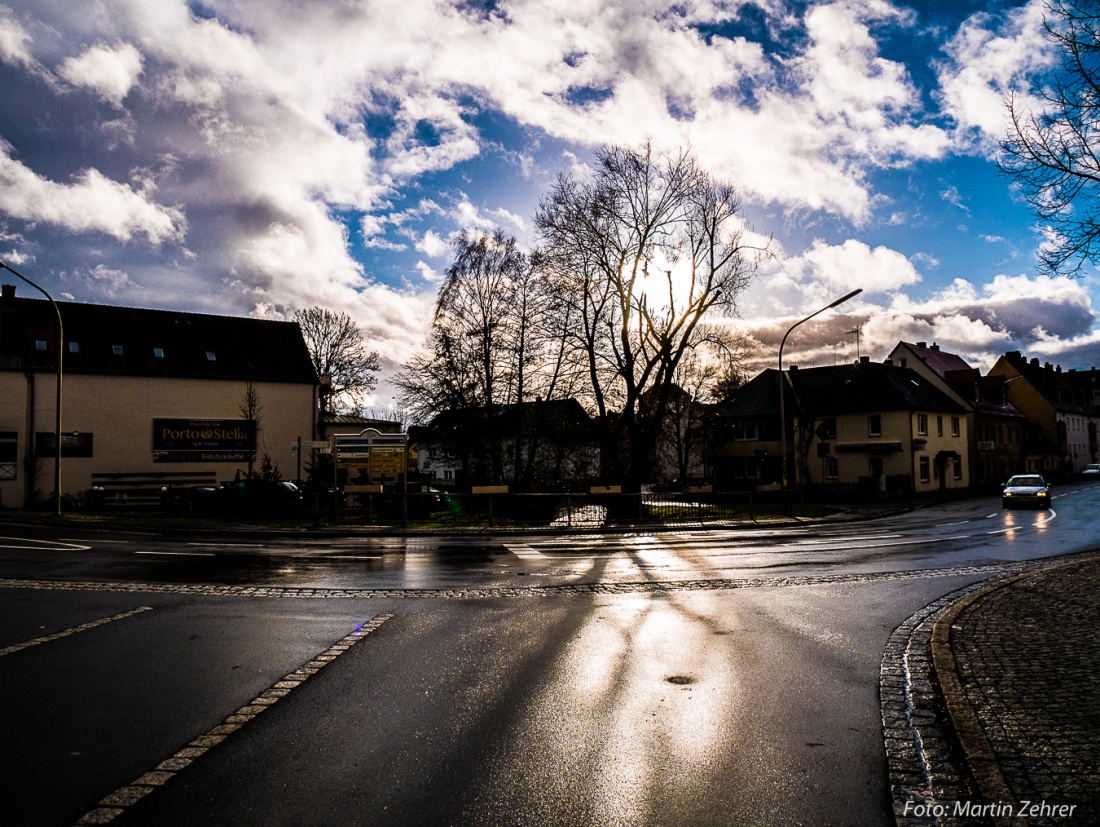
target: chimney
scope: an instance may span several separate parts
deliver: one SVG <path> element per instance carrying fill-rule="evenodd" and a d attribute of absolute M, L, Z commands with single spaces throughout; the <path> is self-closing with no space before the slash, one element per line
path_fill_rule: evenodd
<path fill-rule="evenodd" d="M 922 348 L 922 349 L 926 348 L 927 344 L 926 342 L 918 342 L 917 345 L 918 348 Z"/>
<path fill-rule="evenodd" d="M 12 284 L 2 284 L 2 294 L 0 294 L 0 298 L 4 301 L 9 301 L 14 299 L 16 295 L 16 285 Z"/>
<path fill-rule="evenodd" d="M 1039 366 L 1039 361 L 1037 357 L 1033 357 L 1030 361 L 1030 366 L 1034 368 L 1038 368 Z"/>
<path fill-rule="evenodd" d="M 860 364 L 869 364 L 870 362 L 870 357 L 868 356 L 861 356 L 859 362 L 860 360 Z"/>
<path fill-rule="evenodd" d="M 933 342 L 930 349 L 934 351 L 939 351 L 940 349 L 937 343 Z"/>
<path fill-rule="evenodd" d="M 788 372 L 793 373 L 798 371 L 798 365 L 790 365 L 788 368 Z"/>

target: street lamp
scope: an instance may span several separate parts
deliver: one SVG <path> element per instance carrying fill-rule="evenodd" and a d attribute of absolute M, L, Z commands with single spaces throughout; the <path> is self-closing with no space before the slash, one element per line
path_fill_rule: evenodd
<path fill-rule="evenodd" d="M 786 501 L 787 483 L 787 453 L 785 422 L 785 386 L 783 370 L 783 348 L 788 337 L 793 330 L 805 322 L 825 311 L 836 307 L 862 292 L 862 288 L 858 288 L 807 316 L 797 322 L 789 328 L 782 339 L 779 351 L 779 391 L 781 446 L 781 488 L 784 493 L 784 501 Z"/>
<path fill-rule="evenodd" d="M 61 517 L 61 466 L 62 444 L 62 378 L 63 356 L 63 329 L 62 320 L 59 308 L 50 294 L 40 286 L 12 268 L 4 262 L 0 260 L 0 270 L 7 270 L 43 294 L 50 302 L 55 312 L 57 319 L 57 370 L 55 423 L 56 457 L 54 473 L 55 505 L 55 513 L 56 517 Z"/>

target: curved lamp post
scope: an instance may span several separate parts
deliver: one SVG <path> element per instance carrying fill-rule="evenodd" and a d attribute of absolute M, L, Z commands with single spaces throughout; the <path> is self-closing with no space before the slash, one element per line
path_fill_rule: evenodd
<path fill-rule="evenodd" d="M 62 320 L 59 308 L 50 294 L 40 286 L 12 268 L 4 262 L 0 260 L 0 271 L 7 270 L 20 279 L 43 294 L 50 302 L 55 312 L 57 320 L 57 370 L 55 423 L 56 457 L 54 473 L 55 505 L 55 515 L 60 518 L 61 512 L 61 466 L 62 444 L 62 378 L 63 356 L 63 329 Z"/>
<path fill-rule="evenodd" d="M 862 288 L 858 288 L 796 322 L 787 331 L 782 339 L 779 351 L 779 391 L 781 446 L 781 488 L 784 493 L 784 501 L 786 501 L 787 483 L 787 451 L 785 421 L 785 386 L 783 370 L 783 348 L 788 337 L 793 330 L 805 322 L 826 311 L 836 307 L 862 292 Z"/>

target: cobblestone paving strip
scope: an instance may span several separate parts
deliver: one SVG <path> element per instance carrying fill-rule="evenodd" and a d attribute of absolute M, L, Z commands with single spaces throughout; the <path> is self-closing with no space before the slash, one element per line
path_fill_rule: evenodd
<path fill-rule="evenodd" d="M 145 606 L 136 609 L 86 623 L 48 635 L 40 637 L 0 649 L 0 656 L 6 656 L 26 649 L 35 646 L 67 637 L 109 623 L 153 610 L 152 607 Z"/>
<path fill-rule="evenodd" d="M 983 773 L 975 772 L 987 802 L 1032 803 L 1027 819 L 994 818 L 996 825 L 1026 823 L 1029 827 L 1100 823 L 1100 713 L 1093 698 L 1100 684 L 1096 671 L 1100 668 L 1100 605 L 1100 559 L 1094 558 L 1029 574 L 983 592 L 951 618 L 945 617 L 936 632 L 949 644 L 959 685 L 959 703 L 972 718 L 972 732 L 964 732 L 956 718 L 956 725 L 973 763 L 981 767 L 983 757 L 997 768 L 989 786 Z"/>
<path fill-rule="evenodd" d="M 1024 574 L 1009 571 L 945 595 L 911 616 L 894 631 L 885 650 L 879 675 L 884 737 L 896 823 L 901 827 L 933 825 L 956 827 L 990 824 L 1025 824 L 1029 827 L 1067 823 L 1053 820 L 1002 818 L 1007 808 L 1017 812 L 1022 801 L 1055 803 L 1096 802 L 1100 794 L 1100 716 L 1087 698 L 1079 696 L 1083 687 L 1097 685 L 1093 674 L 1100 659 L 1100 640 L 1095 633 L 1095 594 L 1100 591 L 1100 555 L 1091 552 L 1067 558 L 1038 561 Z M 972 708 L 989 738 L 986 750 L 976 750 L 963 722 L 948 710 L 962 703 Z M 944 631 L 949 630 L 958 664 L 945 662 L 941 651 L 934 659 L 932 649 L 942 650 Z M 1041 600 L 1020 600 L 1020 584 L 1033 582 L 1042 586 Z M 1019 630 L 1042 629 L 1041 644 L 1021 647 Z M 1077 578 L 1066 588 L 1067 572 L 1088 568 L 1093 577 Z M 965 814 L 967 805 L 995 805 L 980 816 Z M 1076 612 L 1065 612 L 1067 592 L 1075 592 Z M 966 633 L 968 623 L 975 628 L 967 648 L 957 637 Z M 1070 722 L 1051 720 L 1051 708 L 1069 716 Z M 984 628 L 970 620 L 971 611 L 980 609 Z M 1026 769 L 1039 783 L 1017 776 Z M 1090 816 L 1072 823 L 1094 823 Z"/>
<path fill-rule="evenodd" d="M 571 583 L 514 587 L 488 586 L 484 587 L 405 589 L 272 587 L 201 584 L 169 584 L 125 582 L 29 580 L 9 578 L 0 579 L 0 588 L 141 593 L 306 599 L 425 599 L 440 598 L 477 599 L 547 597 L 575 594 L 591 594 L 604 595 L 762 588 L 909 580 L 926 578 L 1021 573 L 1049 565 L 1049 559 L 997 564 L 891 572 L 746 578 L 718 578 L 687 580 L 608 583 Z"/>
<path fill-rule="evenodd" d="M 211 748 L 218 745 L 314 675 L 346 652 L 360 640 L 373 632 L 394 615 L 381 614 L 361 624 L 351 633 L 286 676 L 206 733 L 194 739 L 186 746 L 131 783 L 106 796 L 77 822 L 78 826 L 108 824 L 124 813 L 127 808 L 166 783 L 201 757 Z"/>
<path fill-rule="evenodd" d="M 933 671 L 931 639 L 936 622 L 960 600 L 987 587 L 990 581 L 983 581 L 952 592 L 927 605 L 898 626 L 889 639 L 880 668 L 880 694 L 885 748 L 896 824 L 900 827 L 972 824 L 945 815 L 954 811 L 954 803 L 975 798 L 973 781 L 969 778 L 969 768 L 958 752 L 950 722 Z M 996 579 L 1012 578 L 1010 573 Z"/>

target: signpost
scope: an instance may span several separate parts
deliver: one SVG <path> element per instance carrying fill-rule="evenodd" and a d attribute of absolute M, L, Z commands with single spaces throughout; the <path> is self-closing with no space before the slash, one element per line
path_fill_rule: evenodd
<path fill-rule="evenodd" d="M 408 435 L 404 433 L 384 433 L 374 428 L 368 428 L 357 434 L 334 434 L 334 487 L 337 487 L 339 469 L 344 468 L 348 475 L 345 489 L 350 491 L 361 486 L 381 486 L 391 479 L 395 483 L 400 475 L 403 490 L 402 505 L 402 523 L 407 525 L 407 497 Z"/>

